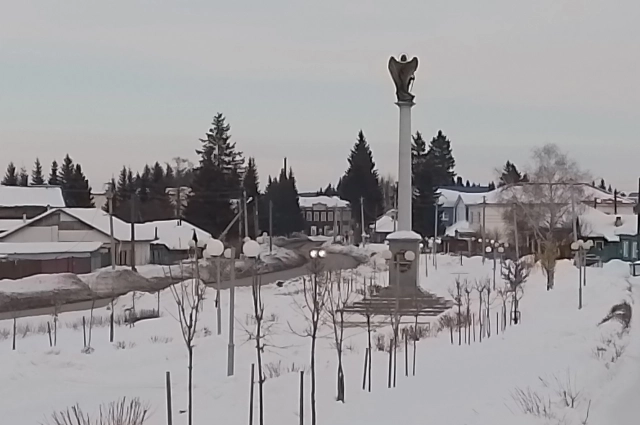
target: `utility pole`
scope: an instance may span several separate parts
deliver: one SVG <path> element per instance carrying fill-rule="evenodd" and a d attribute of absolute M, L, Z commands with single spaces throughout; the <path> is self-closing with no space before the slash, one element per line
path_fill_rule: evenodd
<path fill-rule="evenodd" d="M 135 252 L 135 216 L 136 218 L 135 211 L 135 206 L 137 194 L 133 192 L 130 198 L 131 208 L 131 240 L 130 242 L 131 244 L 130 254 L 131 252 L 131 271 L 137 271 L 135 264 L 136 263 Z"/>
<path fill-rule="evenodd" d="M 110 236 L 110 249 L 111 267 L 114 271 L 116 267 L 116 248 L 114 235 L 113 216 L 113 206 L 114 188 L 111 182 L 107 191 L 108 207 L 109 216 Z"/>
<path fill-rule="evenodd" d="M 437 251 L 438 225 L 439 207 L 436 201 L 435 206 L 435 213 L 434 228 L 433 249 L 433 263 L 435 268 L 437 269 Z"/>
<path fill-rule="evenodd" d="M 362 195 L 360 198 L 360 203 L 361 223 L 361 243 L 363 247 L 365 244 L 365 239 L 366 233 L 365 235 L 364 220 L 364 201 Z"/>
<path fill-rule="evenodd" d="M 637 226 L 636 233 L 637 237 L 636 256 L 637 260 L 640 260 L 638 253 L 640 253 L 640 191 L 638 195 L 638 200 L 636 204 Z M 639 191 L 640 189 L 640 180 L 639 178 L 638 185 Z M 633 258 L 633 253 L 632 256 Z"/>
<path fill-rule="evenodd" d="M 245 237 L 249 237 L 248 224 L 247 202 L 247 200 L 246 190 L 244 190 L 243 188 L 243 199 L 244 219 L 244 229 Z"/>
<path fill-rule="evenodd" d="M 581 309 L 582 307 L 582 260 L 581 253 L 582 247 L 576 250 L 575 257 L 575 262 L 579 269 L 579 303 L 578 308 Z M 573 240 L 577 243 L 578 238 L 577 233 L 577 220 L 575 208 L 575 199 L 573 189 L 571 195 L 572 223 L 573 236 Z"/>
<path fill-rule="evenodd" d="M 513 221 L 514 227 L 515 243 L 516 259 L 518 259 L 518 261 L 520 257 L 519 246 L 518 234 L 517 219 L 517 213 L 516 209 L 518 204 L 514 204 L 513 217 L 514 223 Z"/>
<path fill-rule="evenodd" d="M 255 237 L 256 239 L 259 235 L 260 237 L 259 212 L 259 202 L 258 195 L 257 192 L 254 196 L 253 203 L 253 209 L 254 229 Z"/>
<path fill-rule="evenodd" d="M 394 198 L 395 214 L 395 218 L 393 221 L 393 228 L 394 232 L 397 231 L 398 211 L 398 185 L 397 181 L 394 187 L 395 191 Z"/>
<path fill-rule="evenodd" d="M 181 208 L 181 187 L 179 186 L 177 187 L 176 188 L 176 217 L 179 219 L 181 219 L 181 213 L 182 215 Z"/>
<path fill-rule="evenodd" d="M 485 231 L 486 217 L 486 196 L 483 196 L 482 222 L 482 230 L 481 228 L 482 236 L 482 262 L 484 265 L 486 256 L 485 250 L 486 248 L 486 235 Z"/>
<path fill-rule="evenodd" d="M 269 245 L 270 253 L 272 252 L 273 242 L 273 204 L 272 200 L 269 200 Z"/>
<path fill-rule="evenodd" d="M 336 204 L 334 207 L 333 234 L 333 242 L 336 243 L 337 239 L 337 232 L 338 234 L 337 220 L 338 210 L 337 201 Z"/>

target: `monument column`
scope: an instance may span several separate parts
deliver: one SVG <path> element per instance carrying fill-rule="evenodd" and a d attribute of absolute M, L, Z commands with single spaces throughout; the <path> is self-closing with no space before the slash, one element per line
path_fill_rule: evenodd
<path fill-rule="evenodd" d="M 398 230 L 387 236 L 392 257 L 389 270 L 389 284 L 403 293 L 415 293 L 418 283 L 419 260 L 420 256 L 419 247 L 420 235 L 412 230 L 412 158 L 411 147 L 412 143 L 411 126 L 411 111 L 414 104 L 414 96 L 410 91 L 415 78 L 414 74 L 418 66 L 418 58 L 408 60 L 406 55 L 402 55 L 399 61 L 391 57 L 388 65 L 390 73 L 396 87 L 397 105 L 399 109 L 399 136 L 398 189 Z"/>
<path fill-rule="evenodd" d="M 414 105 L 414 101 L 399 101 L 396 103 L 399 108 L 399 151 L 398 184 L 398 230 L 403 231 L 412 231 L 412 166 L 411 147 L 412 143 L 411 114 L 411 109 Z"/>

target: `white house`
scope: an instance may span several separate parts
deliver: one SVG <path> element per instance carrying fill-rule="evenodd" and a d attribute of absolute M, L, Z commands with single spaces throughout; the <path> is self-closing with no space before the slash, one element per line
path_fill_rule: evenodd
<path fill-rule="evenodd" d="M 29 219 L 37 216 L 52 208 L 66 207 L 61 188 L 57 186 L 8 186 L 0 185 L 0 219 Z"/>
<path fill-rule="evenodd" d="M 101 242 L 101 253 L 110 253 L 110 229 L 109 214 L 97 208 L 55 208 L 47 211 L 42 214 L 0 234 L 0 243 L 37 243 L 74 242 L 78 243 L 89 242 Z M 135 244 L 132 244 L 131 229 L 131 225 L 113 216 L 113 231 L 116 244 L 116 263 L 120 265 L 131 265 L 132 245 L 135 247 L 135 265 L 149 264 L 150 259 L 150 245 L 154 238 L 154 234 L 140 225 L 135 225 Z"/>
<path fill-rule="evenodd" d="M 171 219 L 142 223 L 137 226 L 144 235 L 152 235 L 154 240 L 151 243 L 151 258 L 150 262 L 154 264 L 172 264 L 189 257 L 189 241 L 193 240 L 194 234 L 198 241 L 205 242 L 212 238 L 211 234 L 184 220 L 180 219 Z"/>

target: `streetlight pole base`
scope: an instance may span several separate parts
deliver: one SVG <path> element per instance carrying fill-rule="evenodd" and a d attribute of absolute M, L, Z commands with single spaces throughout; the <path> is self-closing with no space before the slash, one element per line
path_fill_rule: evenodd
<path fill-rule="evenodd" d="M 233 344 L 229 344 L 228 347 L 228 365 L 227 376 L 233 376 L 234 374 L 234 359 L 235 347 Z"/>

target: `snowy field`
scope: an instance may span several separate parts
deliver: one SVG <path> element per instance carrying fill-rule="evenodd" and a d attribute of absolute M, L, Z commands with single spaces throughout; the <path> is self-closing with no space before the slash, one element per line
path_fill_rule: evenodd
<path fill-rule="evenodd" d="M 557 268 L 556 287 L 547 293 L 544 276 L 539 268 L 533 269 L 521 301 L 522 323 L 496 335 L 493 321 L 492 337 L 466 345 L 451 344 L 448 329 L 417 342 L 416 376 L 404 377 L 404 352 L 398 352 L 397 388 L 387 389 L 387 354 L 376 350 L 373 354 L 372 393 L 361 391 L 366 332 L 363 328 L 347 328 L 345 342 L 346 403 L 336 403 L 336 356 L 329 326 L 323 326 L 317 354 L 318 397 L 318 423 L 327 425 L 380 424 L 504 425 L 521 424 L 581 425 L 589 411 L 588 425 L 622 425 L 639 423 L 640 407 L 635 399 L 640 391 L 640 338 L 638 334 L 640 316 L 635 313 L 629 333 L 621 333 L 617 321 L 597 326 L 613 305 L 627 299 L 631 303 L 640 295 L 640 280 L 629 277 L 627 264 L 613 261 L 601 269 L 589 268 L 583 310 L 577 310 L 578 272 L 568 261 L 560 261 Z M 59 317 L 57 347 L 50 348 L 46 328 L 47 316 L 18 320 L 17 350 L 12 352 L 11 321 L 0 321 L 0 399 L 1 423 L 16 425 L 46 423 L 52 413 L 77 403 L 87 412 L 95 412 L 100 404 L 124 397 L 138 397 L 151 405 L 150 425 L 166 425 L 165 371 L 171 372 L 173 394 L 174 424 L 186 424 L 186 414 L 178 413 L 187 407 L 187 354 L 177 320 L 175 303 L 168 289 L 160 295 L 162 317 L 138 322 L 135 327 L 117 326 L 114 344 L 109 343 L 108 310 L 104 307 L 93 312 L 100 323 L 93 328 L 91 340 L 93 354 L 83 354 L 82 316 L 88 317 L 88 312 L 64 313 Z M 248 332 L 253 330 L 251 288 L 236 289 L 236 376 L 226 377 L 229 292 L 222 292 L 223 335 L 216 335 L 215 291 L 209 288 L 195 347 L 194 384 L 194 424 L 248 424 L 248 405 L 251 363 L 255 362 L 254 342 L 248 340 Z M 270 329 L 263 361 L 268 368 L 265 386 L 265 424 L 298 425 L 298 370 L 305 370 L 305 423 L 309 423 L 309 339 L 295 335 L 303 330 L 301 280 L 294 280 L 280 288 L 274 285 L 263 286 L 263 299 Z M 492 277 L 493 260 L 482 264 L 480 258 L 465 259 L 461 267 L 458 257 L 438 256 L 438 270 L 434 270 L 431 257 L 421 256 L 422 287 L 449 299 L 456 275 L 471 282 Z M 513 396 L 520 390 L 539 398 L 550 410 L 546 418 L 523 413 Z M 373 276 L 382 284 L 386 284 L 383 262 L 377 261 L 376 273 L 370 264 L 342 274 L 359 284 Z M 156 295 L 145 295 L 135 299 L 136 309 L 154 309 L 158 303 Z M 133 295 L 122 296 L 115 307 L 119 313 L 132 306 Z M 563 391 L 575 392 L 574 408 L 565 406 Z M 502 308 L 500 298 L 492 301 L 492 316 Z M 392 330 L 386 325 L 375 332 L 388 338 Z M 471 311 L 477 313 L 477 294 L 472 294 Z M 424 264 L 429 263 L 426 278 Z"/>

